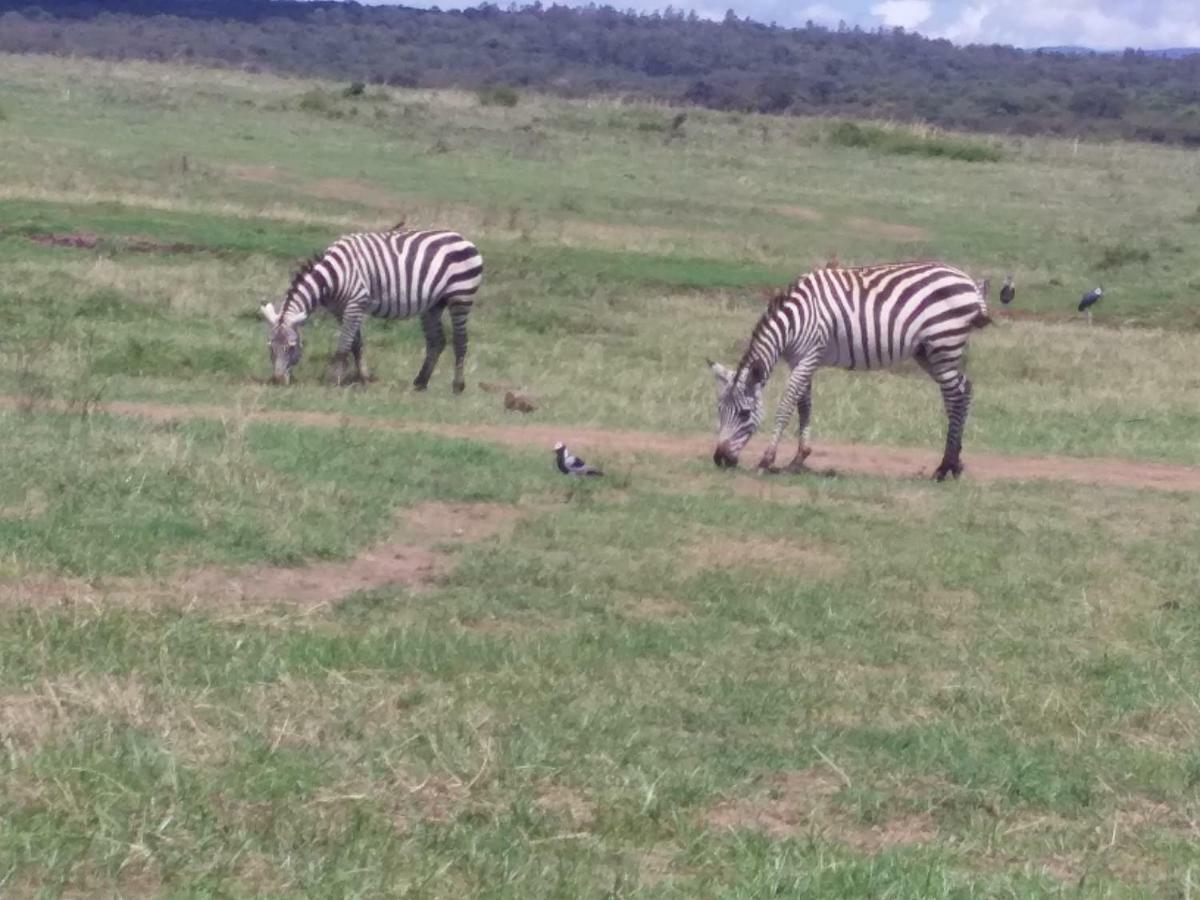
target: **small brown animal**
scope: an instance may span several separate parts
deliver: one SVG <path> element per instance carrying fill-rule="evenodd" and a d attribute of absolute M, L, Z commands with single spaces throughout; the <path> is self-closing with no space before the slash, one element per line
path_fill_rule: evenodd
<path fill-rule="evenodd" d="M 525 413 L 529 413 L 534 411 L 536 407 L 530 399 L 523 395 L 508 390 L 505 394 L 504 403 L 505 409 Z"/>

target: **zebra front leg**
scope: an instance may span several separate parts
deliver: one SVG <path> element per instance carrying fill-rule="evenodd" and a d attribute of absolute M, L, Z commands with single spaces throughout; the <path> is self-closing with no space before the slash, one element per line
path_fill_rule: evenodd
<path fill-rule="evenodd" d="M 804 461 L 809 454 L 806 443 L 809 422 L 811 411 L 811 380 L 815 365 L 815 360 L 807 357 L 793 369 L 783 396 L 778 407 L 774 432 L 759 464 L 760 468 L 773 472 L 778 446 L 787 428 L 793 409 L 800 413 L 800 442 L 796 457 L 789 464 L 786 470 L 790 472 L 803 471 Z"/>
<path fill-rule="evenodd" d="M 421 317 L 421 322 L 426 341 L 426 353 L 424 361 L 413 383 L 415 389 L 419 391 L 425 391 L 430 378 L 446 343 L 442 321 L 443 304 L 439 304 L 424 312 Z"/>
<path fill-rule="evenodd" d="M 347 353 L 343 351 L 337 351 L 331 359 L 329 370 L 329 381 L 335 386 L 341 387 L 346 382 Z"/>
<path fill-rule="evenodd" d="M 459 302 L 450 304 L 450 314 L 455 356 L 455 370 L 453 384 L 453 393 L 463 393 L 465 387 L 464 369 L 468 343 L 467 320 L 472 305 L 468 302 Z"/>
<path fill-rule="evenodd" d="M 355 379 L 362 384 L 366 385 L 371 378 L 363 360 L 363 355 L 364 341 L 360 330 L 356 335 L 351 346 L 351 352 L 353 356 L 355 364 Z"/>
<path fill-rule="evenodd" d="M 356 362 L 361 351 L 361 335 L 362 311 L 358 301 L 348 303 L 342 314 L 337 349 L 331 360 L 329 374 L 330 379 L 334 385 L 341 386 L 347 382 L 346 376 L 347 360 L 356 346 L 359 348 L 355 352 Z"/>
<path fill-rule="evenodd" d="M 803 394 L 797 402 L 799 440 L 796 454 L 785 470 L 793 474 L 807 471 L 806 461 L 812 451 L 808 443 L 809 425 L 811 417 L 811 388 L 807 393 Z"/>

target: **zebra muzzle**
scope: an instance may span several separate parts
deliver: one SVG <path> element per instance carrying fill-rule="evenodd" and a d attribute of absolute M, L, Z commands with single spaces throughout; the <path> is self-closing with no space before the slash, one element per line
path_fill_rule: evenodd
<path fill-rule="evenodd" d="M 735 468 L 738 464 L 738 458 L 729 452 L 727 448 L 723 445 L 719 445 L 714 452 L 713 457 L 713 462 L 720 468 Z"/>

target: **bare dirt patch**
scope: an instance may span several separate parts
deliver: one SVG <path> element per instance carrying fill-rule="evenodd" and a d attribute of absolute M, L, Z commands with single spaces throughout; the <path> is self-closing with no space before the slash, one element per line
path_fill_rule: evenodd
<path fill-rule="evenodd" d="M 537 807 L 553 815 L 567 819 L 575 829 L 587 829 L 594 823 L 596 811 L 595 805 L 579 792 L 564 786 L 554 786 L 542 794 L 535 803 Z"/>
<path fill-rule="evenodd" d="M 359 180 L 343 178 L 330 178 L 313 182 L 304 186 L 303 192 L 313 197 L 324 199 L 354 203 L 374 209 L 387 210 L 400 210 L 407 204 L 404 198 L 378 185 Z"/>
<path fill-rule="evenodd" d="M 40 245 L 84 249 L 96 249 L 103 244 L 114 249 L 132 252 L 177 254 L 206 252 L 209 248 L 194 244 L 179 242 L 165 242 L 149 237 L 141 236 L 106 238 L 91 232 L 60 234 L 36 234 L 27 236 L 29 240 Z"/>
<path fill-rule="evenodd" d="M 631 620 L 647 622 L 660 621 L 666 621 L 690 615 L 690 610 L 685 604 L 673 599 L 657 597 L 642 597 L 627 602 L 621 605 L 619 611 L 622 616 Z"/>
<path fill-rule="evenodd" d="M 927 237 L 927 232 L 921 227 L 897 223 L 892 223 L 866 217 L 855 217 L 847 220 L 847 225 L 861 233 L 902 243 L 924 241 Z"/>
<path fill-rule="evenodd" d="M 47 246 L 69 247 L 84 249 L 92 249 L 98 246 L 100 242 L 100 236 L 90 232 L 82 232 L 78 233 L 52 234 L 37 234 L 29 235 L 29 240 L 40 245 Z"/>
<path fill-rule="evenodd" d="M 225 166 L 224 172 L 231 177 L 241 180 L 269 183 L 276 181 L 280 178 L 281 173 L 277 165 L 269 165 L 236 164 Z"/>
<path fill-rule="evenodd" d="M 706 825 L 717 830 L 755 830 L 779 841 L 807 834 L 815 834 L 869 853 L 875 853 L 896 846 L 928 843 L 936 837 L 937 831 L 928 813 L 917 814 L 903 813 L 873 824 L 860 823 L 835 804 L 834 797 L 844 786 L 839 777 L 828 769 L 814 767 L 803 771 L 779 773 L 771 777 L 764 786 L 750 796 L 721 802 L 705 815 Z"/>
<path fill-rule="evenodd" d="M 27 578 L 13 583 L 0 583 L 0 600 L 38 605 L 79 602 L 109 602 L 174 604 L 240 608 L 263 604 L 287 604 L 313 611 L 356 593 L 399 585 L 418 590 L 429 587 L 453 567 L 453 545 L 475 541 L 501 533 L 515 522 L 521 511 L 514 507 L 485 503 L 443 503 L 430 501 L 401 512 L 394 537 L 367 550 L 351 560 L 319 563 L 298 567 L 260 565 L 236 569 L 209 566 L 169 580 L 122 578 L 91 582 L 85 580 L 48 577 Z"/>
<path fill-rule="evenodd" d="M 332 428 L 359 427 L 484 441 L 520 448 L 549 446 L 561 438 L 563 426 L 520 422 L 507 425 L 462 425 L 427 423 L 320 412 L 262 410 L 246 412 L 213 405 L 179 405 L 114 401 L 98 404 L 94 412 L 165 422 L 196 419 L 233 419 Z M 1200 467 L 1122 459 L 1042 456 L 1010 456 L 974 451 L 964 451 L 965 479 L 980 481 L 1055 481 L 1191 493 L 1200 492 Z M 807 461 L 811 470 L 902 479 L 929 479 L 940 456 L 939 446 L 920 449 L 851 444 L 819 443 Z M 713 436 L 572 427 L 573 444 L 586 459 L 588 452 L 647 453 L 680 457 L 711 458 Z M 31 405 L 28 397 L 0 397 L 0 409 L 25 410 Z M 58 400 L 32 403 L 35 409 L 70 411 L 68 405 Z M 811 478 L 813 474 L 765 476 L 745 471 L 731 475 L 744 478 Z M 743 454 L 748 461 L 757 459 L 753 443 Z"/>
<path fill-rule="evenodd" d="M 775 205 L 774 209 L 785 216 L 802 221 L 813 222 L 818 222 L 823 220 L 824 216 L 818 211 L 809 207 L 799 205 L 787 204 Z"/>
<path fill-rule="evenodd" d="M 734 539 L 724 535 L 713 535 L 699 541 L 692 546 L 690 566 L 697 571 L 742 567 L 763 568 L 789 572 L 801 572 L 808 578 L 834 577 L 845 569 L 845 560 L 835 549 L 824 546 L 800 534 L 790 540 Z"/>

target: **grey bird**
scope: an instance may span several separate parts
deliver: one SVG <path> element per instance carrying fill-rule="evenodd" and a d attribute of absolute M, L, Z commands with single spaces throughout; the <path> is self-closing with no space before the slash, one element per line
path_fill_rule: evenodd
<path fill-rule="evenodd" d="M 1092 323 L 1092 312 L 1091 307 L 1099 301 L 1103 295 L 1103 291 L 1102 286 L 1098 286 L 1084 295 L 1081 299 L 1078 306 L 1078 311 L 1087 313 L 1089 325 Z"/>
<path fill-rule="evenodd" d="M 1011 303 L 1015 296 L 1015 289 L 1012 283 L 1012 274 L 1006 276 L 1000 292 L 1000 297 L 1002 304 L 1007 305 Z"/>
<path fill-rule="evenodd" d="M 554 446 L 557 466 L 560 472 L 566 475 L 581 477 L 586 476 L 602 476 L 603 472 L 596 468 L 589 465 L 582 459 L 571 455 L 565 444 L 558 441 Z"/>

